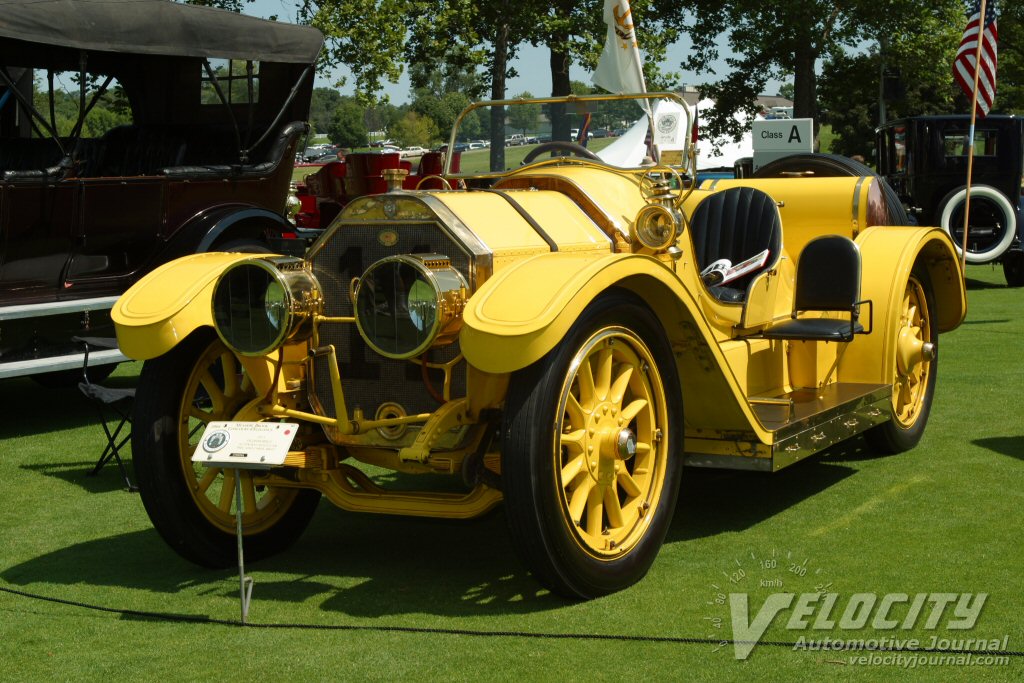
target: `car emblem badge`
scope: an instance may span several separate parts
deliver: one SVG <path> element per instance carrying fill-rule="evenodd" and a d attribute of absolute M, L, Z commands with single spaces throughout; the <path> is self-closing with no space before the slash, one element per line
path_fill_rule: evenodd
<path fill-rule="evenodd" d="M 386 247 L 394 247 L 398 242 L 399 237 L 397 231 L 393 229 L 385 229 L 378 233 L 377 238 L 380 244 Z"/>
<path fill-rule="evenodd" d="M 397 213 L 397 207 L 396 202 L 392 199 L 386 199 L 383 203 L 383 210 L 386 217 L 390 219 L 393 219 Z"/>

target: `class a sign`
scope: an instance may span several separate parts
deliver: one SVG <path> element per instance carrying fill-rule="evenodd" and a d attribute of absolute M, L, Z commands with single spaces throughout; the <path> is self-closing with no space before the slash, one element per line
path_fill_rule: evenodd
<path fill-rule="evenodd" d="M 753 149 L 753 171 L 776 159 L 794 154 L 813 152 L 813 119 L 777 119 L 755 120 L 752 125 Z"/>

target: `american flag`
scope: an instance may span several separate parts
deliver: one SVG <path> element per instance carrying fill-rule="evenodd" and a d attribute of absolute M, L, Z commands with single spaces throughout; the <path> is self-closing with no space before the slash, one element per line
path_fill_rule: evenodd
<path fill-rule="evenodd" d="M 998 35 L 995 10 L 996 0 L 989 0 L 986 7 L 981 55 L 981 68 L 978 80 L 977 113 L 982 116 L 987 115 L 993 104 L 996 92 L 997 50 Z M 979 35 L 979 27 L 981 0 L 976 0 L 963 35 L 953 67 L 954 78 L 968 96 L 972 96 L 974 87 L 976 59 Z"/>

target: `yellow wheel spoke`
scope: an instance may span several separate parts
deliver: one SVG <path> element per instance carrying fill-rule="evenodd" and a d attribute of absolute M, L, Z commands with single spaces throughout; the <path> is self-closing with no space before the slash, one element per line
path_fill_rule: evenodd
<path fill-rule="evenodd" d="M 633 420 L 641 411 L 647 407 L 648 403 L 647 399 L 636 399 L 624 408 L 621 413 L 621 416 L 627 423 Z"/>
<path fill-rule="evenodd" d="M 205 494 L 209 488 L 221 472 L 221 468 L 212 467 L 208 467 L 197 485 L 198 493 Z"/>
<path fill-rule="evenodd" d="M 610 529 L 621 529 L 624 525 L 622 510 L 618 498 L 616 490 L 613 485 L 605 489 L 603 500 L 605 512 L 607 516 Z"/>
<path fill-rule="evenodd" d="M 613 352 L 611 348 L 605 347 L 600 350 L 597 359 L 597 373 L 594 380 L 595 384 L 595 391 L 599 400 L 607 400 L 611 386 L 613 358 Z"/>
<path fill-rule="evenodd" d="M 584 509 L 586 506 L 590 492 L 596 485 L 596 482 L 588 477 L 573 491 L 570 499 L 569 506 L 570 518 L 575 522 L 581 521 Z"/>
<path fill-rule="evenodd" d="M 213 420 L 214 416 L 207 412 L 202 410 L 193 404 L 190 408 L 188 413 L 189 417 L 196 419 L 202 422 L 207 423 Z"/>
<path fill-rule="evenodd" d="M 617 478 L 618 484 L 630 498 L 635 498 L 641 495 L 642 492 L 639 485 L 630 473 L 623 469 L 618 473 Z"/>
<path fill-rule="evenodd" d="M 224 379 L 224 395 L 228 397 L 233 397 L 241 390 L 238 374 L 236 360 L 234 354 L 229 351 L 225 350 L 220 357 Z"/>
<path fill-rule="evenodd" d="M 636 458 L 642 458 L 646 456 L 650 453 L 651 449 L 651 445 L 647 443 L 643 442 L 638 442 L 636 445 Z"/>
<path fill-rule="evenodd" d="M 204 369 L 199 379 L 201 384 L 206 391 L 212 403 L 212 414 L 217 415 L 222 414 L 226 407 L 225 395 L 209 371 Z"/>
<path fill-rule="evenodd" d="M 235 472 L 229 469 L 224 471 L 222 487 L 218 504 L 218 508 L 226 514 L 231 514 L 231 504 L 233 499 L 235 486 Z"/>
<path fill-rule="evenodd" d="M 571 393 L 566 400 L 566 411 L 569 416 L 570 427 L 580 427 L 586 424 L 586 418 L 584 409 L 576 398 Z"/>
<path fill-rule="evenodd" d="M 585 463 L 585 456 L 581 453 L 562 468 L 561 473 L 561 481 L 564 486 L 568 485 L 580 472 L 583 468 Z"/>
<path fill-rule="evenodd" d="M 629 383 L 633 374 L 633 366 L 625 366 L 620 373 L 612 385 L 609 399 L 612 403 L 621 404 Z"/>
<path fill-rule="evenodd" d="M 589 358 L 585 358 L 580 364 L 577 373 L 577 378 L 579 385 L 579 404 L 588 407 L 592 407 L 595 402 L 595 382 L 591 365 Z"/>
<path fill-rule="evenodd" d="M 593 536 L 597 537 L 601 535 L 603 528 L 603 489 L 598 486 L 594 486 L 590 491 L 587 501 L 586 528 L 587 533 Z"/>

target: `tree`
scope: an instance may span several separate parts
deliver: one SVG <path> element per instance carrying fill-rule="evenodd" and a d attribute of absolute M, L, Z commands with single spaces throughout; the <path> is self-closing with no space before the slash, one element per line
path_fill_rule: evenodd
<path fill-rule="evenodd" d="M 413 111 L 409 111 L 397 122 L 392 126 L 391 135 L 402 146 L 418 145 L 425 146 L 437 139 L 438 131 L 436 125 L 430 118 L 422 116 Z"/>
<path fill-rule="evenodd" d="M 315 131 L 327 131 L 330 127 L 335 112 L 342 102 L 342 96 L 336 89 L 320 87 L 313 90 L 310 107 L 309 120 Z"/>
<path fill-rule="evenodd" d="M 508 113 L 509 125 L 512 128 L 519 131 L 525 135 L 529 131 L 535 130 L 541 115 L 541 106 L 537 104 L 527 104 L 509 107 Z M 518 95 L 516 98 L 529 99 L 534 96 L 527 91 Z"/>
<path fill-rule="evenodd" d="M 836 53 L 825 62 L 821 78 L 820 103 L 827 112 L 827 118 L 836 136 L 831 150 L 843 154 L 862 154 L 868 159 L 875 147 L 874 130 L 879 124 L 881 112 L 885 112 L 886 120 L 910 115 L 941 114 L 955 111 L 954 98 L 960 90 L 953 83 L 952 65 L 965 21 L 962 0 L 943 0 L 931 4 L 916 16 L 916 21 L 900 31 L 888 32 L 875 48 L 856 54 Z"/>
<path fill-rule="evenodd" d="M 999 111 L 1018 114 L 1024 113 L 1024 4 L 1007 2 L 1000 5 L 1001 11 L 998 21 L 1000 38 L 997 95 L 995 106 Z"/>
<path fill-rule="evenodd" d="M 710 65 L 720 57 L 721 36 L 726 36 L 733 55 L 724 60 L 732 71 L 701 89 L 701 94 L 717 100 L 707 127 L 712 136 L 741 133 L 742 125 L 734 120 L 732 113 L 742 111 L 751 116 L 756 113 L 755 101 L 770 78 L 785 78 L 792 73 L 794 89 L 794 116 L 815 118 L 817 113 L 817 67 L 820 59 L 862 46 L 865 41 L 875 42 L 879 36 L 906 31 L 928 13 L 935 3 L 919 3 L 914 0 L 780 0 L 771 3 L 760 0 L 693 0 L 692 21 L 686 28 L 693 42 L 693 51 L 684 66 L 702 73 L 717 75 Z M 939 0 L 943 7 L 948 0 Z"/>
<path fill-rule="evenodd" d="M 184 0 L 185 4 L 188 4 L 218 8 L 236 12 L 241 12 L 244 4 L 251 3 L 256 0 Z M 276 19 L 276 17 L 271 18 Z"/>
<path fill-rule="evenodd" d="M 368 133 L 363 118 L 363 106 L 352 98 L 345 98 L 335 110 L 329 126 L 327 130 L 328 136 L 332 143 L 340 146 L 352 148 L 357 147 L 365 147 L 368 143 Z"/>

